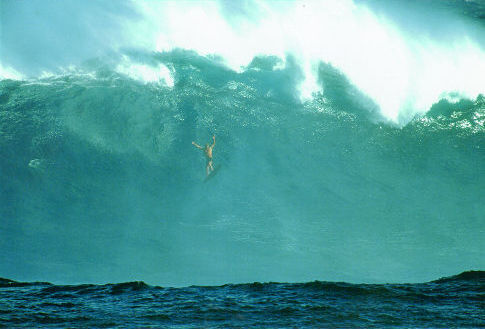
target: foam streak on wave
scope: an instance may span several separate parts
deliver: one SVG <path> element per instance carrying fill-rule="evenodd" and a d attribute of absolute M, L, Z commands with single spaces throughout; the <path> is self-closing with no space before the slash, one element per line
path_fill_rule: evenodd
<path fill-rule="evenodd" d="M 10 67 L 5 67 L 0 64 L 0 80 L 3 79 L 20 80 L 24 79 L 24 77 L 21 73 Z"/>
<path fill-rule="evenodd" d="M 135 62 L 132 62 L 128 56 L 123 56 L 123 60 L 121 62 L 116 68 L 117 72 L 125 75 L 135 80 L 145 83 L 156 83 L 172 87 L 174 86 L 174 80 L 170 71 L 165 65 L 159 63 L 157 66 L 152 66 Z"/>

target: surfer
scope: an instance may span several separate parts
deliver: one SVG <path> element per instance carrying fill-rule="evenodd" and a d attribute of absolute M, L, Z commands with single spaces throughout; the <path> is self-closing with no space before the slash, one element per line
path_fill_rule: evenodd
<path fill-rule="evenodd" d="M 206 155 L 206 169 L 207 177 L 214 170 L 212 162 L 212 156 L 213 158 L 212 151 L 215 145 L 215 136 L 213 136 L 213 141 L 212 145 L 206 144 L 205 147 L 203 147 L 199 145 L 194 142 L 192 142 L 193 145 L 198 148 L 204 151 L 205 157 Z"/>

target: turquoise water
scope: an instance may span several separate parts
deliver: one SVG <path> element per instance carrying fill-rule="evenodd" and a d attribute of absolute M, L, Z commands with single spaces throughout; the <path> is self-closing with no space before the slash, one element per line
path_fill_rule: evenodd
<path fill-rule="evenodd" d="M 471 269 L 485 268 L 483 235 L 485 146 L 484 132 L 485 104 L 483 96 L 452 102 L 443 100 L 433 105 L 429 112 L 397 125 L 379 114 L 378 107 L 331 64 L 320 63 L 318 77 L 323 89 L 308 101 L 300 101 L 296 87 L 302 70 L 287 57 L 285 69 L 274 69 L 280 60 L 275 57 L 258 56 L 240 74 L 227 68 L 217 60 L 201 56 L 192 51 L 178 50 L 162 53 L 127 52 L 132 60 L 153 67 L 163 63 L 173 74 L 173 85 L 141 83 L 116 71 L 109 62 L 101 60 L 86 62 L 79 70 L 40 79 L 0 81 L 0 249 L 0 271 L 3 277 L 69 283 L 143 281 L 168 286 L 205 285 L 258 281 L 303 282 L 319 279 L 353 282 L 421 282 Z M 190 142 L 209 143 L 214 133 L 217 143 L 214 152 L 214 165 L 223 165 L 215 177 L 204 184 L 205 158 Z"/>

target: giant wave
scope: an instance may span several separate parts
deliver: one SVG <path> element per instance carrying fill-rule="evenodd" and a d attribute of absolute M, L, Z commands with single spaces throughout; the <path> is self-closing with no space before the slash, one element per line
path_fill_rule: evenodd
<path fill-rule="evenodd" d="M 211 60 L 192 51 L 176 50 L 162 53 L 128 52 L 123 60 L 165 72 L 162 79 L 147 84 L 119 67 L 120 60 L 94 60 L 63 74 L 25 81 L 5 80 L 0 81 L 0 198 L 2 274 L 22 280 L 32 278 L 57 282 L 129 281 L 141 277 L 148 281 L 168 285 L 215 284 L 260 281 L 298 282 L 319 279 L 354 282 L 422 281 L 466 268 L 484 268 L 482 232 L 485 104 L 483 97 L 455 102 L 441 100 L 425 115 L 419 115 L 402 127 L 387 120 L 369 98 L 350 83 L 346 76 L 330 64 L 320 64 L 318 81 L 324 88 L 309 101 L 301 103 L 297 86 L 302 77 L 301 70 L 289 56 L 282 67 L 279 57 L 258 56 L 240 73 L 227 68 L 216 58 Z M 218 137 L 214 162 L 224 164 L 219 175 L 204 185 L 204 161 L 190 141 L 206 142 L 214 133 Z"/>

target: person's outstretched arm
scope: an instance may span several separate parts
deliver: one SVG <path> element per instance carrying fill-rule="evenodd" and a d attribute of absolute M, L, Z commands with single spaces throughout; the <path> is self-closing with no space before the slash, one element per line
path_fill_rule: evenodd
<path fill-rule="evenodd" d="M 215 135 L 213 135 L 213 143 L 211 147 L 211 148 L 214 147 L 216 142 L 215 141 Z"/>
<path fill-rule="evenodd" d="M 202 147 L 194 142 L 191 143 L 196 147 L 200 149 L 204 149 Z"/>

